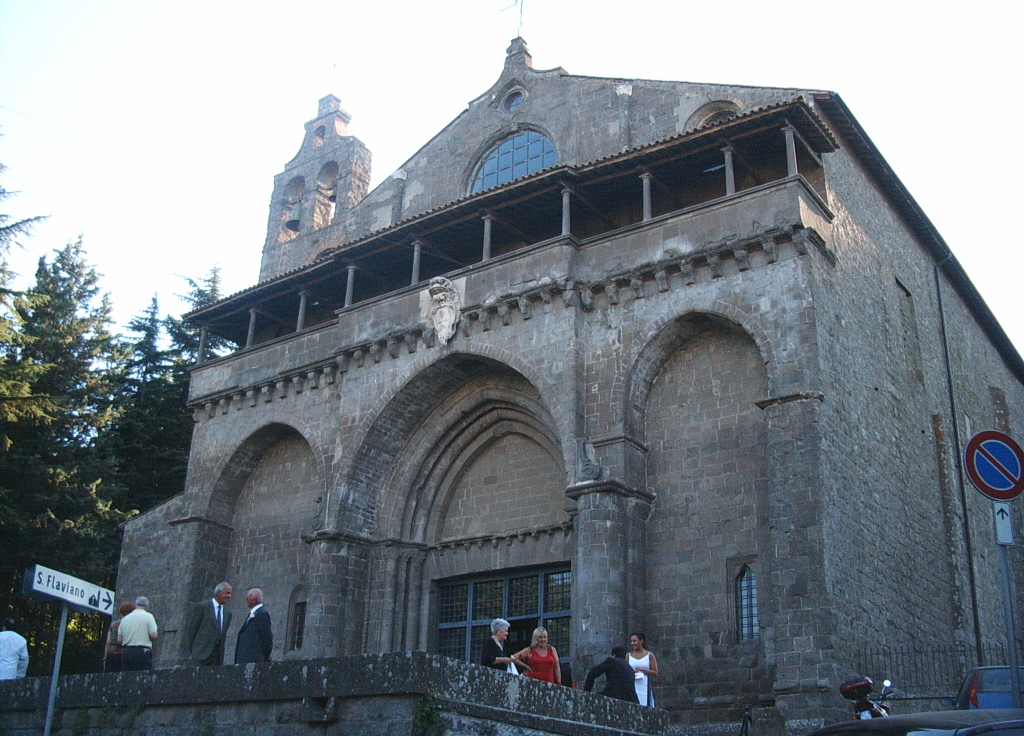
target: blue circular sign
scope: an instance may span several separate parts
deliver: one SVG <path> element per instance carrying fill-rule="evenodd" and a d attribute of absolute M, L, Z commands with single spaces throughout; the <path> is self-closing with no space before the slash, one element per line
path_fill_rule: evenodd
<path fill-rule="evenodd" d="M 968 443 L 965 452 L 965 463 L 967 473 L 972 482 L 981 493 L 997 501 L 1010 501 L 1024 491 L 1024 452 L 1018 444 L 1006 434 L 993 430 L 987 430 L 974 435 Z"/>

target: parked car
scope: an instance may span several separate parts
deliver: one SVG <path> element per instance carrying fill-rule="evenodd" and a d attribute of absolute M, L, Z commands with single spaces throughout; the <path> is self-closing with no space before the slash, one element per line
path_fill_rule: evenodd
<path fill-rule="evenodd" d="M 985 710 L 935 711 L 878 718 L 867 720 L 855 720 L 843 721 L 814 731 L 808 736 L 1024 736 L 1024 709 L 991 709 Z"/>
<path fill-rule="evenodd" d="M 1014 708 L 1011 681 L 1011 669 L 1005 666 L 977 667 L 967 673 L 956 699 L 953 703 L 955 709 L 960 710 L 977 709 Z M 1024 668 L 1019 668 L 1022 693 L 1024 693 Z"/>

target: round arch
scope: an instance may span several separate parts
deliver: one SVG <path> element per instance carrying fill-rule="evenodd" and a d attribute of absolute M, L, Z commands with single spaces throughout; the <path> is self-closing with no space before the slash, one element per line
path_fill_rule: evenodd
<path fill-rule="evenodd" d="M 541 126 L 532 123 L 528 125 L 517 124 L 503 127 L 485 140 L 469 159 L 470 163 L 464 174 L 464 191 L 471 195 L 490 187 L 557 164 L 558 158 L 558 150 L 549 131 Z M 537 137 L 536 141 L 522 140 L 526 147 L 525 152 L 529 154 L 529 147 L 545 141 L 550 148 L 549 155 L 542 157 L 535 168 L 528 168 L 522 174 L 514 175 L 507 179 L 498 180 L 491 184 L 485 184 L 474 190 L 474 185 L 478 172 L 492 153 L 496 153 L 500 146 L 521 136 L 532 135 Z"/>
<path fill-rule="evenodd" d="M 664 324 L 640 349 L 628 371 L 623 393 L 623 424 L 628 435 L 642 441 L 645 436 L 645 415 L 651 387 L 665 363 L 690 339 L 713 330 L 741 333 L 750 339 L 762 354 L 759 341 L 738 322 L 721 314 L 703 311 L 693 311 L 677 317 Z"/>
<path fill-rule="evenodd" d="M 423 535 L 431 523 L 409 519 L 403 501 L 423 478 L 427 468 L 440 468 L 474 439 L 479 439 L 493 422 L 513 422 L 547 450 L 563 458 L 554 421 L 533 382 L 509 365 L 479 354 L 452 353 L 426 366 L 386 400 L 361 438 L 340 486 L 338 509 L 331 513 L 339 528 L 359 528 L 385 536 L 402 536 L 418 529 Z"/>
<path fill-rule="evenodd" d="M 209 499 L 207 513 L 210 519 L 222 524 L 230 525 L 242 489 L 265 455 L 272 447 L 285 440 L 293 438 L 301 439 L 309 448 L 315 463 L 318 477 L 322 479 L 326 478 L 325 467 L 323 459 L 304 434 L 291 425 L 278 422 L 273 422 L 259 428 L 243 440 L 225 461 L 217 474 Z"/>

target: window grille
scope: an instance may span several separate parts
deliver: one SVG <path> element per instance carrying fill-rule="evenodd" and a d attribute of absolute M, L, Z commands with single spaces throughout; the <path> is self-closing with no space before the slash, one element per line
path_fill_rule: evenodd
<path fill-rule="evenodd" d="M 738 632 L 738 638 L 740 642 L 752 641 L 759 638 L 759 627 L 756 573 L 749 567 L 744 565 L 737 576 L 736 581 L 736 597 Z"/>
<path fill-rule="evenodd" d="M 571 571 L 561 568 L 548 570 L 515 571 L 468 580 L 439 584 L 437 599 L 437 627 L 436 650 L 439 654 L 471 662 L 479 662 L 484 641 L 490 635 L 489 624 L 495 618 L 504 618 L 510 622 L 510 635 L 505 646 L 507 651 L 515 651 L 529 645 L 533 629 L 540 625 L 548 629 L 550 641 L 563 658 L 570 656 L 571 594 Z"/>
<path fill-rule="evenodd" d="M 527 131 L 507 138 L 493 148 L 485 155 L 478 168 L 470 189 L 472 194 L 546 168 L 556 163 L 556 156 L 554 148 L 549 140 L 541 134 L 533 131 Z"/>

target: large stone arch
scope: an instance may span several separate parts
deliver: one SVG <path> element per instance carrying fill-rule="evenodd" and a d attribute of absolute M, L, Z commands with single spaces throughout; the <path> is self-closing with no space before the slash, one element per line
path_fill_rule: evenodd
<path fill-rule="evenodd" d="M 630 376 L 627 412 L 630 428 L 647 445 L 646 489 L 656 497 L 645 528 L 644 554 L 647 564 L 644 625 L 653 647 L 673 653 L 665 657 L 667 668 L 681 677 L 661 683 L 662 702 L 670 708 L 692 705 L 692 694 L 681 683 L 697 671 L 713 696 L 741 697 L 735 661 L 747 659 L 743 679 L 755 678 L 768 688 L 773 678 L 758 640 L 740 641 L 736 617 L 736 578 L 742 572 L 754 571 L 763 583 L 759 591 L 763 605 L 774 569 L 770 527 L 768 424 L 759 403 L 768 395 L 769 377 L 765 359 L 753 335 L 736 323 L 719 315 L 692 312 L 669 322 L 641 351 Z"/>
<path fill-rule="evenodd" d="M 231 535 L 223 555 L 223 571 L 217 578 L 231 581 L 241 597 L 247 589 L 257 587 L 263 589 L 268 610 L 283 625 L 292 592 L 297 586 L 308 585 L 309 550 L 302 538 L 315 532 L 319 520 L 324 486 L 323 468 L 305 437 L 291 426 L 276 423 L 264 426 L 246 438 L 227 461 L 214 486 L 210 501 L 211 518 L 227 526 Z M 279 635 L 273 656 L 278 659 L 282 653 L 283 640 Z M 233 658 L 233 640 L 229 635 L 227 645 L 227 662 Z"/>
<path fill-rule="evenodd" d="M 321 486 L 325 487 L 327 475 L 324 458 L 308 441 L 305 433 L 291 425 L 278 422 L 271 422 L 259 428 L 246 437 L 225 459 L 215 475 L 215 480 L 207 502 L 206 516 L 214 522 L 230 526 L 241 490 L 269 448 L 286 438 L 292 436 L 300 437 L 306 442 L 314 456 L 318 475 L 321 479 Z"/>
<path fill-rule="evenodd" d="M 565 461 L 554 419 L 533 383 L 511 367 L 486 357 L 459 354 L 434 363 L 403 387 L 376 419 L 352 465 L 362 470 L 370 457 L 381 459 L 385 450 L 392 467 L 376 469 L 377 488 L 370 487 L 366 475 L 350 476 L 349 493 L 359 487 L 373 505 L 373 536 L 368 575 L 374 582 L 367 594 L 367 611 L 375 611 L 380 624 L 368 633 L 368 650 L 429 649 L 433 583 L 439 579 L 544 564 L 568 564 L 571 557 L 570 519 L 567 510 Z"/>
<path fill-rule="evenodd" d="M 340 530 L 351 529 L 369 536 L 401 536 L 405 531 L 389 522 L 404 517 L 396 508 L 397 499 L 406 497 L 415 475 L 428 459 L 428 455 L 443 445 L 442 437 L 449 425 L 457 421 L 459 412 L 472 410 L 459 400 L 451 399 L 472 382 L 480 401 L 486 398 L 482 392 L 494 389 L 489 396 L 522 408 L 550 429 L 552 446 L 558 446 L 556 421 L 545 405 L 535 384 L 520 371 L 492 357 L 459 352 L 450 354 L 425 366 L 411 379 L 389 397 L 363 432 L 338 488 L 338 502 L 330 521 Z"/>
<path fill-rule="evenodd" d="M 621 397 L 622 422 L 628 436 L 643 442 L 645 435 L 645 418 L 650 390 L 659 373 L 667 361 L 688 341 L 695 337 L 713 330 L 737 331 L 744 333 L 763 357 L 763 347 L 767 340 L 766 336 L 751 331 L 748 326 L 735 318 L 738 316 L 709 311 L 691 311 L 665 321 L 642 345 L 633 357 L 632 365 L 627 370 Z M 762 358 L 762 363 L 770 368 L 775 364 L 771 353 Z M 766 393 L 772 376 L 766 374 Z"/>

